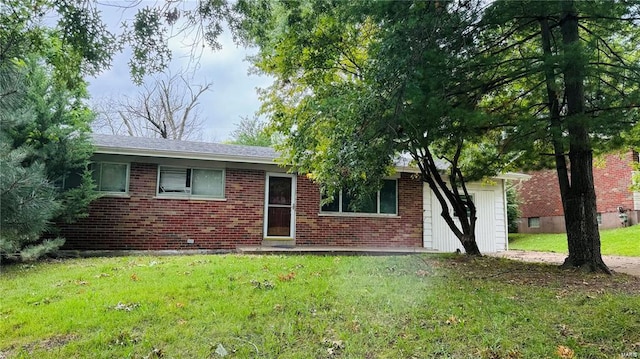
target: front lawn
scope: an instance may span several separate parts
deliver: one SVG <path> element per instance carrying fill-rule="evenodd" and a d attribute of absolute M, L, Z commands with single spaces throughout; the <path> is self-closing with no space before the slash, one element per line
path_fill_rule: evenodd
<path fill-rule="evenodd" d="M 601 246 L 602 254 L 607 255 L 632 256 L 640 256 L 640 225 L 636 225 L 630 227 L 600 231 L 601 239 Z M 517 233 L 515 234 L 509 234 L 509 248 L 518 250 L 541 251 L 567 253 L 567 243 L 566 234 L 527 234 Z"/>
<path fill-rule="evenodd" d="M 611 277 L 559 270 L 556 266 L 515 262 L 497 258 L 470 259 L 464 256 L 440 256 L 426 255 L 378 257 L 304 256 L 258 256 L 221 255 L 207 256 L 88 258 L 3 267 L 0 276 L 0 358 L 393 358 L 617 358 L 640 352 L 640 279 L 620 274 Z"/>

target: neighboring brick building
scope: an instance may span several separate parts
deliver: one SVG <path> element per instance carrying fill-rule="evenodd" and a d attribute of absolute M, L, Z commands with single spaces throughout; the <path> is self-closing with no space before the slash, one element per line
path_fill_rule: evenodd
<path fill-rule="evenodd" d="M 637 224 L 640 217 L 640 193 L 631 191 L 633 171 L 633 163 L 638 163 L 638 152 L 629 151 L 625 153 L 613 153 L 594 159 L 594 165 L 593 169 L 600 228 L 613 228 Z M 561 233 L 565 231 L 563 212 L 557 175 L 555 170 L 544 170 L 530 173 L 531 178 L 519 185 L 518 191 L 521 202 L 520 208 L 522 213 L 519 225 L 519 232 L 526 233 Z M 625 217 L 627 222 L 622 223 Z"/>
<path fill-rule="evenodd" d="M 320 188 L 305 176 L 287 173 L 285 169 L 275 164 L 276 152 L 267 148 L 104 135 L 94 135 L 95 152 L 92 167 L 95 181 L 103 196 L 90 205 L 89 216 L 72 224 L 60 225 L 61 235 L 67 239 L 63 249 L 92 250 L 194 250 L 198 249 L 229 251 L 239 246 L 289 246 L 293 245 L 318 246 L 422 247 L 449 251 L 461 246 L 455 238 L 444 244 L 440 220 L 429 216 L 438 216 L 440 210 L 425 193 L 430 189 L 414 176 L 416 169 L 408 167 L 397 166 L 398 174 L 386 180 L 381 190 L 357 212 L 351 210 L 348 194 L 340 192 L 333 203 L 321 206 Z M 470 184 L 482 221 L 478 242 L 485 251 L 502 251 L 507 247 L 504 184 L 504 178 L 496 178 L 492 185 Z"/>

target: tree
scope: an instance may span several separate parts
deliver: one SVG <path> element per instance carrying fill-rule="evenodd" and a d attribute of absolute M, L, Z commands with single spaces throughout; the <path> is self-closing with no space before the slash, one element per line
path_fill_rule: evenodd
<path fill-rule="evenodd" d="M 23 163 L 27 165 L 38 163 L 44 164 L 46 178 L 57 187 L 57 198 L 61 203 L 60 211 L 56 213 L 55 220 L 69 223 L 86 216 L 89 203 L 97 198 L 88 168 L 93 149 L 89 138 L 90 124 L 94 116 L 84 101 L 86 94 L 86 85 L 78 83 L 73 91 L 57 85 L 49 67 L 41 64 L 35 57 L 17 65 L 17 70 L 20 75 L 20 83 L 25 87 L 12 89 L 12 96 L 19 98 L 20 108 L 29 111 L 31 116 L 22 121 L 10 122 L 4 128 L 10 140 L 9 144 L 13 148 L 30 147 L 30 154 Z"/>
<path fill-rule="evenodd" d="M 60 203 L 56 198 L 55 187 L 47 180 L 44 165 L 38 161 L 25 165 L 32 152 L 31 148 L 25 145 L 14 148 L 10 145 L 13 141 L 7 132 L 16 126 L 32 120 L 33 113 L 23 103 L 23 97 L 19 94 L 23 78 L 17 73 L 3 66 L 0 70 L 0 258 L 23 259 L 30 259 L 55 248 L 62 244 L 60 238 L 52 242 L 37 243 L 48 224 L 60 208 Z"/>
<path fill-rule="evenodd" d="M 92 149 L 88 136 L 92 114 L 84 102 L 86 98 L 86 84 L 81 76 L 98 72 L 108 65 L 114 44 L 99 19 L 99 14 L 82 2 L 36 2 L 16 0 L 0 4 L 0 131 L 2 145 L 1 212 L 1 242 L 0 257 L 35 257 L 60 245 L 62 240 L 47 241 L 40 239 L 44 232 L 56 232 L 49 222 L 70 222 L 87 215 L 87 205 L 97 197 L 87 166 Z M 42 18 L 54 11 L 62 17 L 57 24 L 47 27 Z M 49 237 L 55 237 L 55 233 L 48 233 Z"/>
<path fill-rule="evenodd" d="M 56 199 L 55 187 L 46 179 L 44 167 L 41 163 L 35 163 L 25 166 L 21 163 L 29 156 L 29 149 L 24 147 L 13 149 L 8 146 L 6 133 L 0 130 L 0 192 L 0 258 L 20 259 L 25 260 L 35 259 L 46 253 L 56 249 L 64 243 L 63 239 L 48 240 L 40 241 L 41 234 L 48 229 L 49 223 L 59 209 L 60 204 Z M 4 112 L 8 110 L 2 106 L 4 114 L 11 116 L 16 114 Z"/>
<path fill-rule="evenodd" d="M 510 184 L 506 190 L 507 209 L 507 213 L 508 233 L 518 233 L 518 226 L 521 214 L 520 206 L 521 202 L 516 189 L 516 185 Z"/>
<path fill-rule="evenodd" d="M 565 0 L 556 2 L 524 1 L 520 2 L 496 1 L 488 9 L 482 23 L 485 49 L 478 65 L 488 69 L 480 83 L 487 93 L 484 106 L 489 111 L 500 114 L 504 118 L 505 146 L 523 151 L 522 160 L 545 164 L 538 156 L 554 158 L 559 180 L 567 231 L 569 254 L 564 263 L 564 267 L 583 267 L 589 270 L 609 272 L 601 257 L 592 169 L 593 150 L 601 151 L 622 146 L 624 136 L 637 124 L 640 76 L 637 22 L 640 18 L 638 14 L 640 4 L 636 1 L 614 2 L 607 1 L 577 2 Z"/>
<path fill-rule="evenodd" d="M 211 83 L 200 85 L 192 84 L 183 72 L 175 75 L 161 75 L 151 78 L 151 85 L 144 84 L 134 99 L 127 97 L 106 100 L 99 110 L 100 117 L 93 126 L 98 130 L 104 129 L 113 134 L 143 137 L 156 137 L 180 140 L 198 139 L 202 132 L 203 121 L 200 117 L 198 97 L 210 89 Z"/>
<path fill-rule="evenodd" d="M 82 76 L 96 74 L 109 66 L 114 52 L 119 46 L 114 35 L 107 30 L 100 17 L 100 12 L 94 7 L 92 2 L 78 1 L 47 1 L 11 0 L 0 3 L 0 63 L 5 64 L 15 59 L 21 59 L 34 54 L 39 54 L 42 60 L 51 67 L 52 75 L 56 82 L 69 89 L 73 89 L 76 85 L 84 83 Z M 58 14 L 57 24 L 46 27 L 45 17 Z"/>
<path fill-rule="evenodd" d="M 497 132 L 489 129 L 490 118 L 475 110 L 480 93 L 465 89 L 474 77 L 465 65 L 475 55 L 473 34 L 466 31 L 479 15 L 479 2 L 429 2 L 323 3 L 313 2 L 277 3 L 266 1 L 239 4 L 248 17 L 242 25 L 246 37 L 261 47 L 254 65 L 277 79 L 265 95 L 264 111 L 270 115 L 275 130 L 284 134 L 284 143 L 279 146 L 286 163 L 320 183 L 328 202 L 339 189 L 348 189 L 349 195 L 362 199 L 381 186 L 383 177 L 390 174 L 398 154 L 409 154 L 442 206 L 442 216 L 470 255 L 480 255 L 475 239 L 476 208 L 466 188 L 467 180 L 495 174 L 498 154 L 489 150 Z"/>
<path fill-rule="evenodd" d="M 256 117 L 251 118 L 245 117 L 236 125 L 236 129 L 231 134 L 231 139 L 228 143 L 233 144 L 268 147 L 272 146 L 272 141 L 271 136 L 267 128 L 267 124 Z"/>

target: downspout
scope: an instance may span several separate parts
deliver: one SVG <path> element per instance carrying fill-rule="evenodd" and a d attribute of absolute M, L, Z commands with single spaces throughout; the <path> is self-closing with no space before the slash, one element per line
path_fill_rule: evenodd
<path fill-rule="evenodd" d="M 505 243 L 504 250 L 507 251 L 509 250 L 509 239 L 508 234 L 509 236 L 508 215 L 508 211 L 507 206 L 508 208 L 507 200 L 506 181 L 507 180 L 503 179 L 501 180 L 502 186 L 502 197 L 504 216 L 504 223 Z"/>

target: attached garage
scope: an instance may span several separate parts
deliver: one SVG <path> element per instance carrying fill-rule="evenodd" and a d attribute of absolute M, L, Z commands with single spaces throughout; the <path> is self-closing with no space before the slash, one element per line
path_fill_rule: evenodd
<path fill-rule="evenodd" d="M 476 239 L 479 248 L 482 253 L 490 253 L 508 250 L 508 239 L 506 207 L 506 180 L 526 180 L 529 176 L 512 173 L 508 173 L 492 179 L 491 183 L 469 183 L 467 188 L 477 208 Z M 423 185 L 423 216 L 424 220 L 423 235 L 423 243 L 425 248 L 436 251 L 447 252 L 464 251 L 462 245 L 441 216 L 441 205 L 427 184 Z M 450 206 L 449 211 L 453 212 Z"/>

